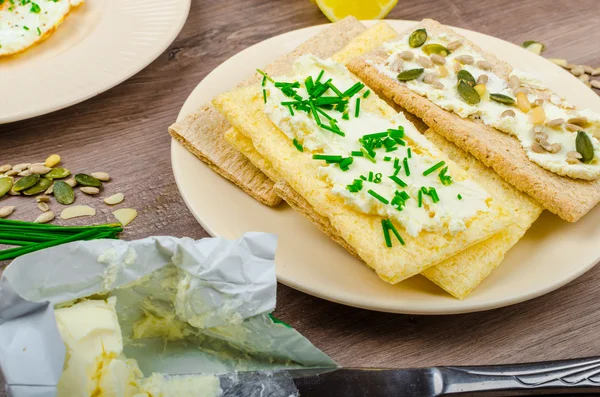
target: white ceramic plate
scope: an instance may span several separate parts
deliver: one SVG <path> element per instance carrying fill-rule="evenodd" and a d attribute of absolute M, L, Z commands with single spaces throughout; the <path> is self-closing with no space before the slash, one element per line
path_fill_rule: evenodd
<path fill-rule="evenodd" d="M 450 314 L 485 310 L 517 303 L 545 294 L 564 285 L 584 273 L 600 260 L 600 206 L 593 210 L 579 222 L 571 225 L 546 211 L 522 239 L 507 255 L 501 266 L 464 301 L 456 300 L 423 277 L 417 276 L 396 285 L 390 285 L 380 280 L 373 271 L 323 234 L 308 221 L 284 204 L 274 209 L 261 205 L 235 186 L 215 173 L 175 141 L 172 141 L 172 164 L 177 185 L 187 205 L 195 217 L 211 235 L 235 238 L 248 231 L 264 231 L 279 234 L 279 245 L 276 260 L 279 281 L 291 287 L 325 299 L 357 307 L 390 312 L 418 314 Z M 322 30 L 326 26 L 316 26 L 281 35 L 264 41 L 237 54 L 219 66 L 196 87 L 184 105 L 179 115 L 181 119 L 218 94 L 231 88 L 248 75 L 291 50 L 307 38 Z M 524 71 L 534 72 L 551 88 L 578 106 L 600 111 L 600 100 L 593 91 L 556 65 L 515 45 L 490 36 L 458 28 L 463 35 Z M 388 20 L 397 31 L 405 30 L 417 22 Z"/>
<path fill-rule="evenodd" d="M 185 23 L 190 7 L 190 0 L 86 0 L 84 4 L 73 10 L 55 32 L 45 41 L 16 56 L 0 58 L 0 124 L 21 120 L 55 111 L 80 102 L 106 91 L 135 74 L 155 60 L 173 41 Z"/>

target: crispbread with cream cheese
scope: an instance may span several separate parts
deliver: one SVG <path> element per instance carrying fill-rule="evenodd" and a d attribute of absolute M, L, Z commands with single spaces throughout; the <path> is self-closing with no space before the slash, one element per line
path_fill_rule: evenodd
<path fill-rule="evenodd" d="M 452 295 L 462 300 L 481 283 L 502 261 L 506 253 L 518 242 L 542 211 L 542 207 L 530 197 L 520 192 L 503 180 L 493 171 L 486 167 L 475 158 L 431 130 L 425 132 L 425 136 L 454 161 L 474 175 L 478 181 L 496 198 L 500 200 L 517 214 L 515 224 L 486 240 L 472 246 L 445 260 L 440 263 L 425 270 L 422 274 Z M 275 191 L 293 208 L 305 216 L 323 232 L 355 256 L 360 259 L 353 247 L 340 237 L 327 218 L 318 215 L 306 200 L 296 192 L 284 181 L 280 181 L 275 186 Z"/>
<path fill-rule="evenodd" d="M 282 199 L 273 192 L 273 181 L 265 175 L 249 161 L 247 157 L 234 148 L 225 140 L 223 135 L 230 127 L 226 119 L 210 104 L 206 104 L 180 122 L 175 123 L 168 128 L 172 137 L 184 145 L 188 150 L 222 176 L 234 183 L 256 199 L 266 205 L 276 206 Z M 359 21 L 351 16 L 333 24 L 301 45 L 292 52 L 284 56 L 265 68 L 268 73 L 277 74 L 284 74 L 290 70 L 292 62 L 301 55 L 311 53 L 325 58 L 329 57 L 349 43 L 351 39 L 363 32 L 365 28 Z M 260 77 L 254 75 L 239 85 L 246 86 L 260 81 Z"/>
<path fill-rule="evenodd" d="M 414 238 L 402 227 L 398 228 L 405 241 L 405 245 L 396 244 L 390 248 L 386 247 L 382 232 L 382 217 L 358 211 L 346 205 L 341 197 L 333 193 L 328 183 L 318 177 L 318 165 L 308 153 L 301 153 L 264 112 L 263 93 L 259 84 L 234 90 L 216 97 L 213 103 L 227 118 L 231 124 L 252 139 L 255 148 L 274 166 L 277 171 L 315 210 L 320 215 L 328 218 L 341 237 L 351 245 L 365 262 L 374 269 L 383 280 L 395 283 L 413 275 L 500 231 L 513 222 L 510 213 L 493 198 L 486 199 L 487 211 L 480 212 L 468 219 L 468 226 L 453 234 L 421 230 Z M 420 136 L 410 123 L 376 96 L 372 95 L 363 100 L 362 113 L 377 114 L 390 120 L 403 120 L 400 124 L 410 131 L 409 144 L 425 155 L 444 160 L 458 180 L 470 179 L 468 175 Z"/>
<path fill-rule="evenodd" d="M 519 141 L 513 137 L 477 121 L 462 118 L 454 113 L 446 111 L 424 97 L 415 93 L 404 85 L 378 71 L 375 64 L 383 62 L 388 54 L 381 48 L 365 56 L 353 60 L 346 65 L 367 84 L 419 117 L 433 129 L 492 168 L 502 177 L 518 189 L 530 195 L 548 209 L 568 221 L 573 222 L 578 220 L 600 201 L 600 180 L 589 181 L 561 176 L 545 169 L 532 162 L 527 156 Z M 507 76 L 511 70 L 510 66 L 490 54 L 485 52 L 452 30 L 432 20 L 424 20 L 417 26 L 410 29 L 410 33 L 418 28 L 424 28 L 433 34 L 444 33 L 459 37 L 470 45 L 490 62 L 497 74 Z"/>

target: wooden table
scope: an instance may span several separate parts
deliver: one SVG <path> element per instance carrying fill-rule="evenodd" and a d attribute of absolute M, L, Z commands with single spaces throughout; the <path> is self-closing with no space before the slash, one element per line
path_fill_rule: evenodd
<path fill-rule="evenodd" d="M 86 102 L 52 114 L 21 122 L 0 126 L 0 163 L 36 162 L 55 152 L 61 154 L 67 167 L 81 172 L 106 171 L 114 177 L 106 189 L 123 192 L 130 206 L 141 213 L 124 235 L 127 240 L 154 235 L 169 235 L 199 238 L 208 236 L 190 214 L 179 195 L 170 166 L 170 138 L 167 131 L 189 93 L 212 69 L 237 52 L 266 38 L 295 29 L 328 22 L 318 9 L 307 0 L 270 0 L 222 1 L 194 0 L 187 23 L 176 41 L 149 67 L 119 86 Z M 293 326 L 343 366 L 387 367 L 450 364 L 484 364 L 567 358 L 600 354 L 600 300 L 596 295 L 600 290 L 600 266 L 562 289 L 532 301 L 498 310 L 464 315 L 427 317 L 386 314 L 346 307 L 309 296 L 280 285 L 276 315 Z M 546 56 L 568 58 L 571 62 L 600 66 L 600 4 L 595 0 L 560 1 L 528 0 L 505 0 L 501 2 L 466 0 L 400 1 L 389 18 L 417 20 L 428 16 L 445 23 L 486 33 L 516 43 L 535 38 L 548 46 Z M 11 197 L 2 201 L 2 205 L 19 205 L 14 218 L 32 220 L 39 214 L 33 200 Z M 113 217 L 106 209 L 98 214 L 95 221 L 109 221 Z"/>

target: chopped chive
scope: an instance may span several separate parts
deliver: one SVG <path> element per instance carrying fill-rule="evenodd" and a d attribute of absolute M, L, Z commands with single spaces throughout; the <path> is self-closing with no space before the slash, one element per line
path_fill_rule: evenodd
<path fill-rule="evenodd" d="M 368 179 L 364 176 L 362 175 L 361 175 L 360 178 L 365 181 Z"/>
<path fill-rule="evenodd" d="M 387 223 L 388 229 L 392 231 L 396 238 L 398 239 L 402 246 L 406 244 L 394 226 L 391 220 L 388 220 Z"/>
<path fill-rule="evenodd" d="M 347 113 L 343 113 L 342 118 L 342 119 L 347 120 L 349 120 L 349 113 L 345 112 Z"/>
<path fill-rule="evenodd" d="M 382 227 L 385 241 L 386 246 L 389 248 L 393 247 L 392 246 L 391 238 L 390 236 L 388 224 L 388 220 L 382 219 L 381 222 Z"/>
<path fill-rule="evenodd" d="M 391 161 L 391 157 L 387 156 L 385 156 L 384 159 L 384 161 L 388 162 Z"/>
<path fill-rule="evenodd" d="M 341 136 L 345 136 L 345 133 L 341 131 L 338 129 L 333 128 L 323 124 L 321 124 L 320 127 L 324 129 L 334 133 Z"/>
<path fill-rule="evenodd" d="M 411 197 L 404 191 L 399 192 L 401 193 L 395 192 L 398 193 L 401 198 L 405 200 L 407 200 Z"/>
<path fill-rule="evenodd" d="M 288 108 L 290 112 L 291 116 L 294 116 L 294 112 L 292 107 L 291 105 L 287 105 Z"/>
<path fill-rule="evenodd" d="M 423 176 L 426 176 L 432 173 L 438 169 L 439 168 L 445 165 L 445 161 L 441 161 L 439 162 L 423 172 Z"/>
<path fill-rule="evenodd" d="M 344 158 L 341 162 L 337 163 L 342 171 L 346 171 L 350 168 L 349 167 L 353 162 L 353 157 L 348 157 L 346 158 Z"/>
<path fill-rule="evenodd" d="M 399 138 L 393 138 L 395 142 L 401 146 L 406 146 L 406 142 L 403 140 Z"/>
<path fill-rule="evenodd" d="M 363 157 L 363 152 L 359 151 L 351 151 L 351 155 L 357 157 Z"/>
<path fill-rule="evenodd" d="M 342 156 L 340 155 L 330 155 L 314 154 L 312 157 L 313 159 L 318 160 L 322 160 L 334 162 L 338 162 L 342 160 Z"/>
<path fill-rule="evenodd" d="M 300 83 L 296 81 L 292 83 L 286 82 L 275 82 L 274 85 L 275 87 L 280 88 L 300 88 Z"/>
<path fill-rule="evenodd" d="M 408 159 L 405 157 L 403 160 L 403 162 L 405 173 L 407 177 L 410 176 L 410 169 L 408 163 Z"/>
<path fill-rule="evenodd" d="M 395 147 L 388 147 L 390 148 L 386 148 L 386 152 L 392 152 L 397 150 L 399 148 Z"/>
<path fill-rule="evenodd" d="M 400 168 L 399 162 L 399 158 L 396 157 L 394 161 L 394 168 L 398 169 L 399 168 Z"/>
<path fill-rule="evenodd" d="M 328 87 L 340 98 L 344 96 L 342 92 L 331 82 L 331 79 L 324 84 Z"/>
<path fill-rule="evenodd" d="M 315 99 L 314 102 L 317 106 L 328 105 L 338 104 L 344 100 L 338 97 L 328 96 L 322 96 L 320 97 Z"/>
<path fill-rule="evenodd" d="M 388 133 L 386 132 L 382 132 L 378 133 L 374 133 L 361 136 L 363 140 L 367 140 L 383 138 L 388 136 Z"/>
<path fill-rule="evenodd" d="M 419 190 L 418 193 L 418 207 L 421 208 L 422 206 L 423 194 L 422 190 Z"/>
<path fill-rule="evenodd" d="M 331 116 L 328 115 L 325 111 L 320 108 L 317 107 L 316 110 L 322 115 L 329 120 L 329 121 L 334 120 Z"/>
<path fill-rule="evenodd" d="M 356 98 L 356 105 L 355 114 L 355 118 L 358 118 L 360 113 L 360 97 L 358 98 Z"/>
<path fill-rule="evenodd" d="M 366 158 L 370 160 L 371 162 L 376 163 L 376 161 L 374 157 L 368 152 L 368 150 L 363 147 L 361 147 L 360 150 Z"/>
<path fill-rule="evenodd" d="M 301 101 L 284 101 L 280 103 L 282 104 L 280 105 L 287 106 L 296 105 L 300 105 L 304 103 Z"/>
<path fill-rule="evenodd" d="M 371 171 L 369 171 L 368 181 L 371 182 L 373 181 L 373 172 Z"/>
<path fill-rule="evenodd" d="M 262 75 L 265 78 L 272 83 L 276 83 L 275 82 L 272 78 L 268 76 L 268 74 L 263 71 L 259 69 L 256 69 L 256 71 Z"/>
<path fill-rule="evenodd" d="M 360 82 L 357 82 L 351 87 L 342 94 L 343 97 L 351 97 L 364 88 L 364 84 Z"/>
<path fill-rule="evenodd" d="M 265 105 L 267 102 L 267 93 L 265 89 L 261 90 L 263 91 L 263 98 Z"/>
<path fill-rule="evenodd" d="M 265 78 L 267 77 L 263 76 L 261 85 L 264 87 L 266 84 L 267 79 Z"/>
<path fill-rule="evenodd" d="M 313 102 L 309 102 L 309 106 L 310 108 L 314 119 L 318 125 L 321 125 L 321 121 L 317 112 L 316 107 Z"/>
<path fill-rule="evenodd" d="M 407 154 L 408 158 L 411 158 L 412 156 L 411 148 L 409 148 L 411 147 L 407 148 Z"/>
<path fill-rule="evenodd" d="M 311 76 L 308 76 L 305 80 L 305 85 L 306 89 L 309 94 L 313 91 L 315 85 Z"/>
<path fill-rule="evenodd" d="M 323 76 L 325 71 L 322 69 L 317 78 L 315 81 L 315 85 L 319 84 L 321 79 Z"/>
<path fill-rule="evenodd" d="M 298 151 L 303 152 L 303 147 L 298 141 L 295 137 L 292 142 L 293 142 L 293 144 L 296 148 Z"/>
<path fill-rule="evenodd" d="M 429 194 L 433 201 L 433 203 L 436 203 L 440 201 L 435 188 L 431 187 L 429 190 Z"/>
<path fill-rule="evenodd" d="M 367 192 L 376 199 L 384 204 L 389 204 L 389 201 L 374 191 L 370 189 Z"/>
<path fill-rule="evenodd" d="M 460 194 L 457 195 L 458 200 L 462 200 L 462 195 Z"/>
<path fill-rule="evenodd" d="M 396 168 L 394 172 L 393 176 L 397 176 L 401 169 L 401 167 L 397 168 Z"/>
<path fill-rule="evenodd" d="M 38 36 L 41 36 L 41 31 L 39 27 L 37 27 L 37 30 Z"/>
<path fill-rule="evenodd" d="M 390 179 L 400 186 L 404 188 L 405 187 L 407 187 L 407 184 L 399 178 L 397 176 L 393 175 L 388 177 Z"/>
<path fill-rule="evenodd" d="M 369 90 L 368 90 L 363 94 L 363 98 L 365 98 L 365 99 L 370 95 L 371 91 Z"/>

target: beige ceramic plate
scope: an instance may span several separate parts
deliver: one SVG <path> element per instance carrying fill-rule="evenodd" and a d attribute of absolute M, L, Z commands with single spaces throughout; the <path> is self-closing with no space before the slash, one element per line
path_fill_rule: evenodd
<path fill-rule="evenodd" d="M 151 63 L 170 45 L 182 28 L 189 12 L 190 0 L 86 0 L 84 4 L 75 9 L 48 39 L 19 55 L 0 59 L 0 124 L 24 119 L 48 113 L 80 102 L 103 92 L 127 79 Z"/>
<path fill-rule="evenodd" d="M 192 213 L 211 235 L 235 238 L 248 231 L 264 231 L 279 234 L 279 245 L 276 259 L 278 277 L 281 282 L 294 288 L 325 299 L 353 306 L 381 311 L 416 314 L 449 314 L 485 310 L 521 302 L 547 293 L 571 281 L 591 268 L 600 258 L 600 205 L 576 224 L 569 224 L 546 212 L 540 218 L 521 241 L 508 253 L 503 263 L 473 294 L 463 301 L 454 299 L 422 276 L 414 277 L 397 285 L 390 285 L 380 280 L 370 269 L 328 238 L 300 215 L 284 204 L 274 209 L 261 205 L 241 190 L 212 171 L 175 141 L 172 141 L 172 165 L 179 190 Z M 218 67 L 199 84 L 187 100 L 179 115 L 180 120 L 217 94 L 232 87 L 259 67 L 290 51 L 302 41 L 321 30 L 325 26 L 315 26 L 274 37 L 238 53 Z M 546 84 L 578 106 L 588 107 L 600 112 L 600 99 L 587 87 L 568 73 L 544 59 L 508 42 L 472 31 L 457 29 L 463 34 L 484 48 L 489 49 L 521 70 L 537 73 Z M 415 21 L 389 21 L 398 32 L 409 28 Z"/>

